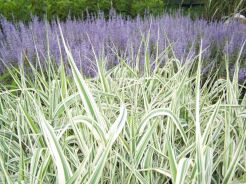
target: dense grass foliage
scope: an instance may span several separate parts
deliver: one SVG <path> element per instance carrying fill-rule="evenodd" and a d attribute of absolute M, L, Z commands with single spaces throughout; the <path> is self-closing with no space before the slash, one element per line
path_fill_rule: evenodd
<path fill-rule="evenodd" d="M 246 26 L 238 22 L 208 22 L 204 19 L 193 20 L 187 16 L 183 16 L 179 13 L 173 16 L 169 15 L 137 17 L 136 19 L 126 18 L 118 15 L 112 9 L 107 18 L 101 13 L 97 16 L 88 15 L 86 20 L 68 20 L 63 22 L 39 20 L 36 16 L 27 24 L 20 22 L 13 23 L 4 18 L 0 19 L 0 177 L 0 183 L 28 183 L 32 184 L 53 183 L 65 184 L 82 183 L 92 184 L 103 183 L 139 183 L 143 184 L 176 183 L 219 184 L 246 183 L 246 94 Z M 48 1 L 25 1 L 25 3 L 43 3 L 47 5 L 52 2 Z M 69 7 L 75 2 L 86 3 L 90 1 L 67 1 Z M 65 18 L 68 13 L 66 8 L 58 11 L 63 13 Z M 132 3 L 123 5 L 132 10 Z M 238 5 L 235 9 L 239 8 L 243 2 L 238 0 Z M 98 3 L 108 3 L 108 1 L 98 1 Z M 140 1 L 145 4 L 153 1 Z M 72 12 L 80 11 L 82 6 Z M 3 1 L 7 4 L 15 1 Z M 123 1 L 133 3 L 138 1 Z M 41 5 L 39 10 L 43 14 Z M 51 1 L 56 5 L 57 1 Z M 91 6 L 95 5 L 93 0 Z"/>
<path fill-rule="evenodd" d="M 206 7 L 205 14 L 206 17 L 211 20 L 216 19 L 224 18 L 230 16 L 239 12 L 243 14 L 245 14 L 246 12 L 246 1 L 244 0 L 208 0 Z"/>
<path fill-rule="evenodd" d="M 162 54 L 165 50 L 166 55 L 175 55 L 182 63 L 198 54 L 200 40 L 203 39 L 203 46 L 204 51 L 203 56 L 208 66 L 202 70 L 207 71 L 216 66 L 217 68 L 224 66 L 225 56 L 229 58 L 230 64 L 234 64 L 240 51 L 241 51 L 241 63 L 240 80 L 244 79 L 245 75 L 245 66 L 246 48 L 243 44 L 246 40 L 246 26 L 238 22 L 231 22 L 228 24 L 221 22 L 208 22 L 203 19 L 192 20 L 187 16 L 181 16 L 178 12 L 174 17 L 168 14 L 158 17 L 148 16 L 144 18 L 137 17 L 136 19 L 125 19 L 115 13 L 115 11 L 111 11 L 109 20 L 106 20 L 103 14 L 98 17 L 90 17 L 83 21 L 68 20 L 61 23 L 64 34 L 69 43 L 70 49 L 75 59 L 76 64 L 80 69 L 82 67 L 85 74 L 90 76 L 94 76 L 97 69 L 94 56 L 94 52 L 101 58 L 107 58 L 107 67 L 109 68 L 117 64 L 122 57 L 128 64 L 133 65 L 139 62 L 142 67 L 147 63 L 154 64 L 155 57 L 160 56 L 159 60 L 164 64 L 166 61 L 166 56 Z M 41 63 L 45 63 L 46 56 L 47 56 L 59 63 L 61 57 L 58 39 L 59 35 L 58 25 L 56 21 L 49 23 L 34 18 L 28 25 L 22 23 L 14 24 L 4 19 L 0 20 L 2 27 L 0 34 L 0 58 L 4 60 L 5 64 L 15 64 L 25 62 L 26 57 L 33 62 L 39 57 Z M 221 72 L 225 73 L 225 68 L 222 67 Z M 63 53 L 64 49 L 62 45 L 61 52 Z M 0 69 L 3 71 L 3 65 Z"/>
<path fill-rule="evenodd" d="M 228 184 L 234 182 L 246 183 L 246 156 L 245 142 L 246 134 L 246 104 L 245 87 L 239 85 L 238 80 L 239 60 L 238 60 L 231 80 L 227 69 L 227 78 L 217 80 L 217 73 L 210 73 L 204 81 L 201 70 L 203 63 L 201 49 L 198 55 L 188 59 L 184 64 L 173 56 L 169 57 L 164 66 L 160 67 L 159 55 L 155 58 L 156 66 L 145 65 L 143 74 L 139 73 L 139 65 L 132 66 L 128 65 L 128 61 L 121 59 L 118 65 L 107 71 L 104 65 L 108 63 L 106 56 L 103 58 L 95 54 L 98 71 L 96 78 L 83 78 L 68 47 L 63 38 L 64 50 L 69 63 L 70 73 L 66 72 L 63 59 L 58 67 L 50 58 L 46 58 L 46 67 L 38 64 L 34 65 L 28 60 L 29 69 L 22 67 L 16 69 L 8 68 L 13 80 L 13 85 L 0 85 L 0 183 L 59 183 L 139 183 L 144 184 L 171 183 L 221 183 Z M 228 67 L 228 60 L 224 63 Z"/>

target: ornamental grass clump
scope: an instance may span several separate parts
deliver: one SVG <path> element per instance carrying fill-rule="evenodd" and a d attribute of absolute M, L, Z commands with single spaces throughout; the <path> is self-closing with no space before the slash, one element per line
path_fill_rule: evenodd
<path fill-rule="evenodd" d="M 228 183 L 237 182 L 245 183 L 245 160 L 246 116 L 245 110 L 246 106 L 245 86 L 238 84 L 239 59 L 236 64 L 233 77 L 230 79 L 228 59 L 225 63 L 227 70 L 226 78 L 217 79 L 218 73 L 209 73 L 204 80 L 202 72 L 203 61 L 202 57 L 203 51 L 201 47 L 198 55 L 190 58 L 183 63 L 175 57 L 169 57 L 164 66 L 160 67 L 159 56 L 155 58 L 155 65 L 145 65 L 144 72 L 139 72 L 139 67 L 128 65 L 135 60 L 127 61 L 120 57 L 119 64 L 106 71 L 106 65 L 110 60 L 106 57 L 102 57 L 93 49 L 95 61 L 97 65 L 97 75 L 90 79 L 80 72 L 67 41 L 61 36 L 59 43 L 62 43 L 69 69 L 65 67 L 63 58 L 58 66 L 51 58 L 46 58 L 46 65 L 39 64 L 33 65 L 32 60 L 25 59 L 29 66 L 27 73 L 24 66 L 17 68 L 6 66 L 13 80 L 13 85 L 0 85 L 0 183 L 7 183 L 84 183 L 92 184 L 99 183 L 202 183 Z M 146 49 L 144 55 L 148 55 Z"/>

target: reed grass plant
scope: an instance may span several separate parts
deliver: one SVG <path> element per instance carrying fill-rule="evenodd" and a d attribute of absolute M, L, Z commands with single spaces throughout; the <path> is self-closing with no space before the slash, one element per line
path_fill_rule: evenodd
<path fill-rule="evenodd" d="M 201 184 L 214 183 L 246 183 L 246 151 L 245 147 L 246 129 L 246 105 L 245 86 L 238 83 L 239 59 L 236 65 L 233 78 L 228 69 L 226 77 L 218 79 L 217 72 L 211 73 L 204 79 L 202 72 L 204 62 L 202 58 L 204 50 L 200 49 L 199 54 L 182 63 L 174 56 L 169 56 L 164 66 L 160 66 L 160 53 L 155 59 L 155 65 L 145 65 L 144 72 L 140 72 L 139 65 L 131 65 L 121 57 L 119 64 L 108 70 L 104 69 L 108 59 L 101 57 L 94 52 L 94 57 L 97 64 L 97 76 L 90 78 L 84 76 L 76 65 L 68 44 L 62 35 L 59 43 L 63 45 L 69 66 L 64 64 L 63 58 L 58 66 L 51 58 L 46 57 L 46 66 L 40 64 L 39 60 L 34 64 L 27 59 L 29 68 L 23 67 L 16 68 L 7 66 L 14 84 L 10 85 L 0 85 L 0 183 L 12 184 L 17 182 L 34 184 L 43 183 L 86 183 L 90 184 L 101 183 L 139 183 L 143 184 L 176 183 L 197 183 Z M 148 63 L 148 55 L 146 50 L 145 62 Z M 226 60 L 225 65 L 227 70 L 230 62 Z"/>

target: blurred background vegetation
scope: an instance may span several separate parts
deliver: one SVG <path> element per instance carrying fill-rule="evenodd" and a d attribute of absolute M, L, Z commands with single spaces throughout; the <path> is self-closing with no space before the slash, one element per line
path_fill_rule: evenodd
<path fill-rule="evenodd" d="M 229 16 L 234 13 L 237 12 L 245 13 L 246 0 L 0 0 L 0 14 L 7 18 L 8 20 L 25 21 L 29 21 L 32 14 L 41 18 L 45 17 L 50 20 L 58 17 L 62 20 L 65 20 L 69 15 L 73 18 L 81 18 L 86 17 L 87 13 L 96 13 L 100 10 L 104 12 L 106 16 L 107 16 L 111 8 L 115 9 L 119 13 L 126 16 L 134 17 L 139 14 L 139 15 L 143 15 L 147 12 L 156 15 L 162 14 L 164 12 L 171 12 L 174 10 L 180 9 L 186 14 L 190 14 L 194 17 L 204 17 L 210 20 L 215 19 L 219 19 L 225 16 Z"/>

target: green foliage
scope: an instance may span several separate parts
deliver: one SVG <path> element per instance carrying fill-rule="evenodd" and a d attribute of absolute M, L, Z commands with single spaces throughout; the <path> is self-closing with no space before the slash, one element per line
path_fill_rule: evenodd
<path fill-rule="evenodd" d="M 110 9 L 113 8 L 124 15 L 136 16 L 138 14 L 144 15 L 145 11 L 148 9 L 150 13 L 157 15 L 163 12 L 166 8 L 169 3 L 165 0 L 103 0 L 7 0 L 0 0 L 0 14 L 4 15 L 7 19 L 12 20 L 21 20 L 26 21 L 30 20 L 30 15 L 35 15 L 42 18 L 46 15 L 48 19 L 59 17 L 60 19 L 64 19 L 68 17 L 69 14 L 72 17 L 80 18 L 86 15 L 87 11 L 91 13 L 96 13 L 100 10 L 108 14 Z"/>
<path fill-rule="evenodd" d="M 91 13 L 97 13 L 99 9 L 104 12 L 107 16 L 110 9 L 114 8 L 117 12 L 127 16 L 136 16 L 137 14 L 144 15 L 146 11 L 152 14 L 157 15 L 162 13 L 165 11 L 171 11 L 178 8 L 182 7 L 185 13 L 189 13 L 195 16 L 204 16 L 208 19 L 216 18 L 220 18 L 223 16 L 227 16 L 233 13 L 243 11 L 245 14 L 246 1 L 242 0 L 202 0 L 198 1 L 184 0 L 0 0 L 0 14 L 4 15 L 7 19 L 12 20 L 16 20 L 29 21 L 32 14 L 42 18 L 46 16 L 49 20 L 58 17 L 62 20 L 66 19 L 70 15 L 71 17 L 80 18 L 86 16 L 87 11 Z"/>
<path fill-rule="evenodd" d="M 11 73 L 12 73 L 16 72 L 12 69 L 10 70 L 6 70 L 2 73 L 0 73 L 0 84 L 4 85 L 5 87 L 10 86 L 13 88 L 13 86 L 17 86 L 16 85 L 12 76 Z"/>
<path fill-rule="evenodd" d="M 242 14 L 246 13 L 246 1 L 244 0 L 207 0 L 206 6 L 205 7 L 204 16 L 208 19 L 212 20 L 213 19 L 219 19 L 223 17 L 230 16 L 236 13 L 242 13 Z"/>

